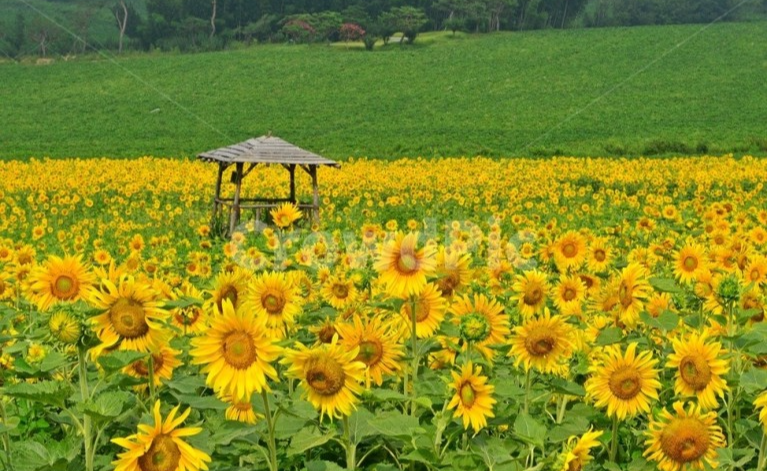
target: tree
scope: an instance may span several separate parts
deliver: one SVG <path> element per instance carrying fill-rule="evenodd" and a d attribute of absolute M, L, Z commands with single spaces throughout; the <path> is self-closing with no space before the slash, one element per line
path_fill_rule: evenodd
<path fill-rule="evenodd" d="M 129 16 L 129 12 L 126 0 L 118 0 L 118 3 L 113 10 L 116 19 L 118 24 L 119 32 L 118 53 L 122 53 L 125 33 Z"/>
<path fill-rule="evenodd" d="M 216 23 L 215 25 L 217 6 L 217 0 L 212 0 L 212 10 L 210 20 L 211 30 L 209 38 L 211 38 L 212 39 L 216 32 Z"/>
<path fill-rule="evenodd" d="M 423 10 L 413 7 L 405 6 L 391 9 L 391 13 L 396 20 L 397 29 L 402 32 L 408 44 L 413 44 L 420 30 L 427 22 L 427 18 Z"/>

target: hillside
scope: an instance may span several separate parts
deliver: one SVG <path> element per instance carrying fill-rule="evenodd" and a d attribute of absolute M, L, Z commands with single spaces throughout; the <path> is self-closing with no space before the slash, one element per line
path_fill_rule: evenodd
<path fill-rule="evenodd" d="M 735 23 L 710 26 L 676 26 L 544 31 L 453 37 L 445 32 L 422 36 L 412 48 L 393 45 L 370 52 L 347 46 L 262 46 L 233 51 L 190 55 L 136 55 L 110 60 L 98 56 L 45 65 L 0 63 L 0 157 L 136 156 L 140 155 L 185 156 L 271 131 L 276 135 L 330 157 L 368 156 L 372 157 L 481 155 L 498 156 L 568 154 L 587 155 L 687 154 L 737 152 L 767 153 L 767 85 L 767 30 L 765 23 Z"/>

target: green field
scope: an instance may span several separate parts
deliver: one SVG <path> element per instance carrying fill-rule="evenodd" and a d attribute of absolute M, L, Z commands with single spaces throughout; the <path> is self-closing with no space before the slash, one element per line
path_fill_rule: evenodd
<path fill-rule="evenodd" d="M 421 36 L 414 47 L 387 46 L 371 53 L 351 47 L 273 45 L 225 52 L 190 55 L 135 55 L 111 61 L 98 56 L 45 65 L 0 63 L 0 157 L 185 156 L 269 132 L 332 158 L 470 155 L 506 156 L 527 155 L 640 155 L 720 153 L 726 152 L 767 154 L 767 23 L 731 23 L 710 26 L 678 26 L 546 31 L 451 37 L 447 32 Z"/>

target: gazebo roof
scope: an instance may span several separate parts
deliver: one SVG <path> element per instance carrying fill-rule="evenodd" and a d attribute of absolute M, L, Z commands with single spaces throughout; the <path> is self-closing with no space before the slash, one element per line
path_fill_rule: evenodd
<path fill-rule="evenodd" d="M 340 164 L 303 149 L 274 136 L 262 136 L 257 138 L 252 138 L 240 143 L 212 150 L 198 154 L 198 158 L 204 161 L 212 162 L 216 161 L 229 164 L 234 163 L 241 163 L 288 164 L 314 166 L 322 165 L 340 167 Z"/>

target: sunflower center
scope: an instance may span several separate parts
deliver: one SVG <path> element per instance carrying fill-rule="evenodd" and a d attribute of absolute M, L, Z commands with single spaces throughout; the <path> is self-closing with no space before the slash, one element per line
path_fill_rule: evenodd
<path fill-rule="evenodd" d="M 200 317 L 201 313 L 201 308 L 190 308 L 177 312 L 174 316 L 175 320 L 180 324 L 186 326 L 190 326 L 195 324 Z"/>
<path fill-rule="evenodd" d="M 761 275 L 758 269 L 752 269 L 750 273 L 750 277 L 751 281 L 756 281 L 760 279 Z"/>
<path fill-rule="evenodd" d="M 453 294 L 454 290 L 458 287 L 460 283 L 460 279 L 458 275 L 454 273 L 450 273 L 445 277 L 438 281 L 438 285 L 441 291 L 444 296 L 449 296 Z"/>
<path fill-rule="evenodd" d="M 273 293 L 265 293 L 261 298 L 262 305 L 269 315 L 273 315 L 281 313 L 286 303 L 285 299 L 282 295 Z"/>
<path fill-rule="evenodd" d="M 577 248 L 574 243 L 570 242 L 567 242 L 562 248 L 562 252 L 565 256 L 566 257 L 570 258 L 574 257 L 577 253 Z"/>
<path fill-rule="evenodd" d="M 368 366 L 373 366 L 379 362 L 383 355 L 383 349 L 381 343 L 375 340 L 367 340 L 369 341 L 364 341 L 359 344 L 359 352 L 355 360 L 363 362 Z"/>
<path fill-rule="evenodd" d="M 149 376 L 149 368 L 148 361 L 144 360 L 140 360 L 133 363 L 133 368 L 134 372 L 143 377 Z M 160 355 L 152 355 L 153 363 L 153 373 L 157 373 L 162 367 L 164 363 L 164 359 L 163 355 L 159 354 Z"/>
<path fill-rule="evenodd" d="M 625 400 L 629 400 L 635 397 L 641 392 L 642 386 L 641 376 L 637 370 L 630 366 L 625 366 L 615 371 L 610 377 L 609 382 L 609 388 L 614 395 L 620 399 Z"/>
<path fill-rule="evenodd" d="M 545 327 L 536 327 L 530 331 L 525 341 L 525 348 L 531 356 L 539 357 L 543 357 L 549 354 L 556 347 L 556 340 L 552 335 L 550 330 Z"/>
<path fill-rule="evenodd" d="M 315 393 L 324 396 L 333 396 L 343 388 L 346 377 L 342 365 L 332 358 L 317 358 L 308 366 L 306 374 L 306 381 Z"/>
<path fill-rule="evenodd" d="M 695 461 L 704 456 L 709 449 L 710 439 L 707 426 L 699 420 L 694 418 L 678 418 L 672 420 L 664 429 L 660 437 L 660 444 L 664 454 L 674 462 L 683 464 Z"/>
<path fill-rule="evenodd" d="M 680 363 L 679 370 L 682 380 L 696 391 L 700 391 L 706 388 L 711 379 L 711 370 L 707 361 L 699 356 L 690 355 L 683 358 Z"/>
<path fill-rule="evenodd" d="M 471 408 L 475 402 L 476 398 L 475 392 L 470 383 L 464 383 L 460 389 L 460 394 L 461 402 L 465 408 Z"/>
<path fill-rule="evenodd" d="M 143 306 L 139 302 L 129 298 L 119 298 L 113 305 L 110 310 L 110 320 L 114 329 L 120 336 L 130 339 L 137 338 L 145 335 L 149 330 L 149 326 L 146 321 L 146 316 Z"/>
<path fill-rule="evenodd" d="M 698 265 L 698 262 L 696 258 L 692 256 L 688 256 L 684 258 L 683 263 L 684 268 L 688 271 L 692 271 L 696 269 Z"/>
<path fill-rule="evenodd" d="M 178 447 L 171 437 L 167 435 L 161 434 L 154 438 L 150 447 L 142 456 L 138 458 L 138 463 L 140 471 L 173 471 L 177 469 L 181 458 L 181 453 Z"/>
<path fill-rule="evenodd" d="M 53 283 L 51 292 L 56 298 L 64 300 L 70 299 L 76 296 L 79 290 L 79 282 L 74 278 L 67 275 L 59 275 Z"/>
<path fill-rule="evenodd" d="M 252 337 L 245 332 L 240 332 L 236 331 L 228 334 L 223 343 L 223 355 L 226 362 L 233 367 L 237 369 L 247 369 L 256 359 L 256 347 Z"/>
<path fill-rule="evenodd" d="M 562 296 L 565 301 L 571 301 L 575 299 L 577 294 L 575 290 L 569 287 L 564 290 L 564 292 Z"/>
<path fill-rule="evenodd" d="M 461 336 L 468 341 L 479 342 L 484 340 L 490 335 L 491 327 L 486 317 L 478 313 L 474 312 L 464 316 L 461 318 L 460 327 Z"/>
<path fill-rule="evenodd" d="M 605 261 L 606 257 L 606 252 L 602 249 L 596 249 L 594 252 L 594 259 L 598 261 L 598 262 L 602 262 Z"/>
<path fill-rule="evenodd" d="M 414 253 L 405 252 L 400 254 L 397 261 L 397 267 L 400 272 L 404 274 L 410 274 L 416 271 L 418 266 L 418 262 Z"/>
<path fill-rule="evenodd" d="M 416 322 L 422 322 L 426 320 L 429 316 L 430 312 L 430 306 L 428 302 L 420 302 L 416 303 L 416 313 L 415 311 Z"/>
<path fill-rule="evenodd" d="M 318 333 L 318 337 L 321 343 L 327 343 L 325 344 L 331 343 L 333 338 L 336 333 L 335 326 L 328 324 L 322 326 Z"/>
<path fill-rule="evenodd" d="M 628 308 L 632 304 L 634 300 L 633 295 L 633 288 L 626 283 L 626 281 L 622 281 L 619 288 L 619 299 L 621 304 L 624 308 Z"/>
<path fill-rule="evenodd" d="M 220 295 L 218 304 L 220 309 L 223 309 L 223 301 L 227 300 L 231 301 L 232 305 L 235 307 L 238 299 L 238 292 L 236 287 L 232 285 L 227 285 L 222 288 Z"/>
<path fill-rule="evenodd" d="M 535 285 L 530 288 L 526 290 L 523 299 L 524 303 L 529 306 L 533 306 L 537 304 L 542 300 L 543 296 L 543 291 L 539 285 Z"/>
<path fill-rule="evenodd" d="M 349 289 L 347 285 L 341 283 L 337 283 L 333 285 L 332 290 L 334 297 L 341 299 L 346 299 L 349 294 Z"/>

